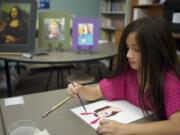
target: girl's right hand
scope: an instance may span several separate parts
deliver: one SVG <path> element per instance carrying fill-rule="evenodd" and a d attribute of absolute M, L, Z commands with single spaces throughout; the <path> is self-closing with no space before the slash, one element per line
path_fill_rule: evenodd
<path fill-rule="evenodd" d="M 71 83 L 69 84 L 68 85 L 67 90 L 69 95 L 71 96 L 75 96 L 80 93 L 79 92 L 79 91 L 83 86 L 78 83 Z"/>

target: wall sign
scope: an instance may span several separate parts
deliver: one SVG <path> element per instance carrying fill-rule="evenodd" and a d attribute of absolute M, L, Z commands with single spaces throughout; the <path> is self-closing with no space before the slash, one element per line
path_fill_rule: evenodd
<path fill-rule="evenodd" d="M 49 9 L 50 7 L 50 5 L 49 0 L 37 0 L 37 8 L 40 9 Z"/>

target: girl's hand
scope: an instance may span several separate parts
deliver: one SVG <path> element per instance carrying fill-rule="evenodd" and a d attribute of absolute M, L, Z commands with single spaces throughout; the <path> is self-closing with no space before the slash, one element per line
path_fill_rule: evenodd
<path fill-rule="evenodd" d="M 100 125 L 97 130 L 97 133 L 101 135 L 128 135 L 128 128 L 127 130 L 128 125 L 122 124 L 112 120 L 102 119 L 99 123 Z"/>
<path fill-rule="evenodd" d="M 77 83 L 71 83 L 69 84 L 68 85 L 67 90 L 69 95 L 72 96 L 77 96 L 75 95 L 79 94 L 80 87 L 81 89 L 83 86 Z"/>

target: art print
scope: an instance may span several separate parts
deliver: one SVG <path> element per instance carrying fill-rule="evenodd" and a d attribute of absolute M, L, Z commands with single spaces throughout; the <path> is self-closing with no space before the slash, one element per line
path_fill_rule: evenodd
<path fill-rule="evenodd" d="M 0 51 L 3 52 L 30 52 L 34 49 L 35 35 L 36 6 L 36 2 L 35 2 L 32 0 L 2 0 L 0 3 Z"/>
<path fill-rule="evenodd" d="M 68 13 L 56 12 L 51 12 L 45 11 L 47 12 L 41 12 L 39 15 L 39 47 L 53 49 L 51 48 L 56 48 L 63 49 L 70 48 L 70 16 Z"/>
<path fill-rule="evenodd" d="M 92 18 L 76 18 L 74 19 L 73 20 L 73 27 L 72 31 L 73 31 L 72 35 L 73 41 L 73 49 L 77 51 L 87 50 L 90 51 L 96 51 L 98 48 L 99 31 L 99 24 L 98 19 Z"/>

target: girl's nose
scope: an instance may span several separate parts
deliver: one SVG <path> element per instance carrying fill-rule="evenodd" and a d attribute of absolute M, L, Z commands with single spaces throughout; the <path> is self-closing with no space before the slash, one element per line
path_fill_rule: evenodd
<path fill-rule="evenodd" d="M 127 58 L 131 58 L 133 55 L 132 51 L 129 49 L 128 48 L 127 55 L 126 54 Z"/>

